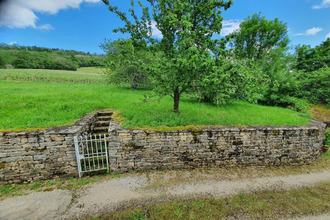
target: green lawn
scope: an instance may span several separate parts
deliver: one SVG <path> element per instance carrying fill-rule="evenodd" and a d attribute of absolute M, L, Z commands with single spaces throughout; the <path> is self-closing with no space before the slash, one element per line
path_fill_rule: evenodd
<path fill-rule="evenodd" d="M 127 87 L 118 87 L 113 85 L 68 83 L 57 83 L 36 81 L 30 82 L 21 82 L 0 80 L 0 130 L 30 130 L 40 128 L 46 128 L 56 126 L 68 125 L 73 123 L 83 116 L 96 109 L 110 108 L 119 110 L 126 119 L 124 122 L 124 127 L 137 127 L 150 126 L 154 127 L 165 126 L 206 125 L 300 125 L 307 124 L 309 120 L 301 117 L 295 112 L 288 109 L 260 106 L 238 101 L 232 103 L 220 108 L 208 104 L 198 103 L 188 98 L 182 98 L 180 105 L 180 113 L 176 114 L 172 112 L 173 100 L 169 97 L 165 97 L 159 102 L 153 102 L 142 104 L 141 100 L 146 92 L 142 90 L 132 91 Z"/>

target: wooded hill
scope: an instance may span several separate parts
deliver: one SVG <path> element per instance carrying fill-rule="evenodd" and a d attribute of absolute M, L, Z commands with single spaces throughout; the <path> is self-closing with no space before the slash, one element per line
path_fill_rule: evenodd
<path fill-rule="evenodd" d="M 11 68 L 34 69 L 49 69 L 72 70 L 76 70 L 80 67 L 87 67 L 104 66 L 105 55 L 92 54 L 79 51 L 69 50 L 64 50 L 55 48 L 54 49 L 34 46 L 22 46 L 15 44 L 14 45 L 0 44 L 0 68 Z"/>

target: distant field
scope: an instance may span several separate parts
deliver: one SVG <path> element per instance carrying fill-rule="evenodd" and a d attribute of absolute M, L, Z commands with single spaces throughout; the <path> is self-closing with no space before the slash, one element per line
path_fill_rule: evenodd
<path fill-rule="evenodd" d="M 91 67 L 80 67 L 82 68 L 78 68 L 77 71 L 77 72 L 88 73 L 102 74 L 104 73 L 106 69 L 105 68 Z"/>
<path fill-rule="evenodd" d="M 44 81 L 48 82 L 77 83 L 100 84 L 105 84 L 105 80 L 102 74 L 104 70 L 103 68 L 80 68 L 76 71 L 57 70 L 37 69 L 0 69 L 0 80 L 8 80 L 31 81 Z"/>
<path fill-rule="evenodd" d="M 142 104 L 141 100 L 146 92 L 145 90 L 132 91 L 127 87 L 119 87 L 112 85 L 68 83 L 55 83 L 35 81 L 31 82 L 18 82 L 23 79 L 19 78 L 14 81 L 0 80 L 0 130 L 4 131 L 9 130 L 31 130 L 41 128 L 47 128 L 72 124 L 83 116 L 96 109 L 108 108 L 117 109 L 121 112 L 122 116 L 126 118 L 123 125 L 125 127 L 144 127 L 149 126 L 153 127 L 168 126 L 172 127 L 176 126 L 195 125 L 300 125 L 307 124 L 310 120 L 300 117 L 298 113 L 288 109 L 255 105 L 243 102 L 237 101 L 220 108 L 209 104 L 199 103 L 191 99 L 183 97 L 180 106 L 180 113 L 176 114 L 172 112 L 173 100 L 169 97 L 165 97 L 159 102 L 151 102 Z M 52 78 L 57 74 L 64 77 L 63 73 L 67 73 L 68 77 L 73 77 L 72 72 L 62 71 L 46 71 L 43 76 Z M 74 75 L 74 81 L 86 77 L 86 73 Z M 42 73 L 44 70 L 37 71 L 33 70 L 29 70 L 24 73 L 32 73 L 29 77 L 36 72 Z M 90 77 L 95 79 L 100 76 L 91 73 Z"/>

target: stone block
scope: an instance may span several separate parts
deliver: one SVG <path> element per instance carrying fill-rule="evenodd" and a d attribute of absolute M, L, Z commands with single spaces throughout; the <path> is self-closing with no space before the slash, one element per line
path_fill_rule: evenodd
<path fill-rule="evenodd" d="M 0 158 L 4 158 L 9 156 L 9 153 L 1 153 L 0 151 Z"/>
<path fill-rule="evenodd" d="M 44 169 L 45 167 L 45 165 L 43 164 L 36 164 L 35 167 L 35 169 Z"/>
<path fill-rule="evenodd" d="M 22 157 L 18 156 L 19 157 L 8 157 L 1 159 L 1 161 L 9 163 L 14 162 L 22 161 Z"/>
<path fill-rule="evenodd" d="M 21 143 L 21 139 L 19 138 L 10 138 L 9 141 L 11 144 L 17 144 Z"/>
<path fill-rule="evenodd" d="M 43 161 L 47 159 L 47 155 L 41 154 L 43 155 L 34 155 L 34 160 L 43 160 Z"/>
<path fill-rule="evenodd" d="M 12 152 L 11 155 L 12 157 L 23 156 L 26 154 L 26 151 L 14 151 L 16 152 Z"/>
<path fill-rule="evenodd" d="M 26 156 L 22 157 L 22 160 L 25 161 L 33 161 L 33 156 Z"/>

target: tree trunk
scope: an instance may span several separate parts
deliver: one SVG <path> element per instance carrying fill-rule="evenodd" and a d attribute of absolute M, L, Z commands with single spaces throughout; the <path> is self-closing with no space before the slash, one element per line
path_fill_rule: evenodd
<path fill-rule="evenodd" d="M 174 112 L 178 113 L 179 111 L 179 107 L 180 95 L 181 95 L 178 88 L 174 90 Z"/>
<path fill-rule="evenodd" d="M 132 83 L 131 86 L 131 90 L 136 90 L 137 88 L 137 84 Z"/>

